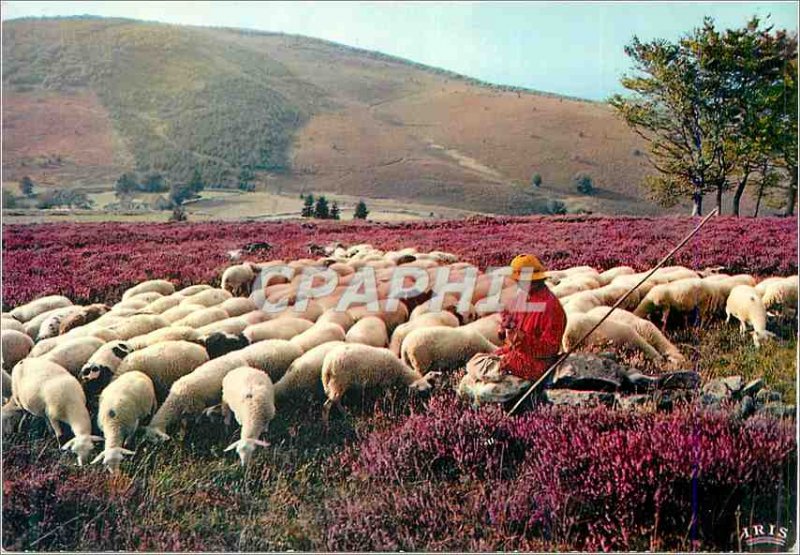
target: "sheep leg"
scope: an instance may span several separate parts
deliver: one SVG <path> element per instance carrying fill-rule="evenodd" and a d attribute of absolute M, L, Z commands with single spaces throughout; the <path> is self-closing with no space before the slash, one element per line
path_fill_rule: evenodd
<path fill-rule="evenodd" d="M 747 327 L 744 321 L 740 321 L 740 335 L 744 336 L 746 333 Z"/>
<path fill-rule="evenodd" d="M 59 446 L 61 446 L 62 442 L 63 435 L 63 431 L 60 424 L 57 420 L 52 418 L 48 416 L 48 420 L 56 436 Z"/>
<path fill-rule="evenodd" d="M 226 428 L 230 428 L 232 425 L 232 418 L 233 414 L 230 408 L 227 404 L 223 402 L 219 405 L 221 413 L 223 417 L 224 423 Z"/>
<path fill-rule="evenodd" d="M 666 331 L 670 311 L 669 307 L 665 307 L 663 311 L 662 318 L 662 332 Z"/>

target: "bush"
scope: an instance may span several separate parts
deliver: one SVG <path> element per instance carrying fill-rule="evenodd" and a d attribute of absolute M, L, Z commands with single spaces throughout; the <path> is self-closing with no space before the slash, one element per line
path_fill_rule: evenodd
<path fill-rule="evenodd" d="M 8 209 L 15 208 L 17 203 L 17 197 L 11 193 L 8 189 L 4 188 L 2 190 L 2 209 Z"/>
<path fill-rule="evenodd" d="M 531 179 L 531 184 L 535 187 L 540 187 L 542 183 L 542 178 L 540 174 L 538 173 L 534 173 Z"/>
<path fill-rule="evenodd" d="M 545 213 L 551 215 L 564 215 L 568 213 L 567 207 L 564 202 L 557 200 L 550 199 L 547 203 L 545 209 Z"/>
<path fill-rule="evenodd" d="M 368 217 L 369 211 L 366 205 L 363 200 L 359 200 L 356 206 L 353 217 L 355 219 L 360 219 L 364 220 Z"/>
<path fill-rule="evenodd" d="M 573 177 L 573 182 L 578 192 L 582 194 L 589 195 L 593 193 L 594 187 L 592 179 L 590 175 L 584 172 L 580 172 Z"/>

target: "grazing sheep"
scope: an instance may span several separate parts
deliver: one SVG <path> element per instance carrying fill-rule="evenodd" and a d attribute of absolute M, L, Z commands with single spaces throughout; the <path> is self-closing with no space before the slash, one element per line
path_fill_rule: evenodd
<path fill-rule="evenodd" d="M 155 292 L 165 296 L 170 295 L 176 291 L 173 284 L 165 280 L 156 279 L 158 280 L 151 280 L 140 283 L 126 290 L 122 295 L 122 299 L 126 300 L 130 298 L 144 293 Z"/>
<path fill-rule="evenodd" d="M 169 326 L 169 322 L 160 316 L 140 314 L 131 316 L 120 322 L 108 326 L 109 329 L 116 333 L 120 340 L 125 340 L 148 333 L 154 330 Z"/>
<path fill-rule="evenodd" d="M 232 317 L 240 316 L 256 310 L 259 308 L 250 298 L 235 297 L 225 301 L 218 306 Z"/>
<path fill-rule="evenodd" d="M 408 365 L 421 374 L 434 370 L 447 370 L 463 366 L 473 356 L 478 353 L 490 353 L 496 351 L 496 346 L 475 330 L 468 328 L 455 328 L 441 326 L 417 329 L 410 332 L 403 342 L 401 349 L 401 358 Z"/>
<path fill-rule="evenodd" d="M 167 327 L 157 329 L 148 333 L 131 338 L 127 342 L 130 347 L 134 350 L 138 350 L 146 348 L 156 344 L 168 341 L 188 341 L 193 342 L 198 340 L 200 336 L 199 331 L 187 326 L 172 325 Z"/>
<path fill-rule="evenodd" d="M 378 317 L 384 321 L 387 329 L 387 333 L 391 333 L 398 326 L 409 320 L 409 311 L 403 302 L 397 302 L 397 307 L 392 310 L 388 310 L 387 299 L 383 299 L 378 302 L 378 311 L 371 311 L 366 305 L 352 306 L 346 311 L 352 316 L 356 323 L 366 317 Z"/>
<path fill-rule="evenodd" d="M 222 275 L 221 282 L 221 289 L 228 291 L 234 296 L 241 297 L 249 295 L 251 291 L 251 286 L 260 270 L 255 264 L 247 262 L 232 266 L 225 269 Z"/>
<path fill-rule="evenodd" d="M 80 374 L 80 378 L 89 391 L 93 393 L 101 391 L 110 381 L 112 377 L 116 372 L 123 359 L 133 352 L 133 349 L 126 343 L 122 341 L 111 341 L 103 345 L 95 352 L 81 369 Z"/>
<path fill-rule="evenodd" d="M 784 315 L 789 313 L 790 309 L 795 309 L 798 301 L 798 276 L 792 276 L 767 284 L 763 290 L 762 299 L 765 309 L 769 310 L 775 307 L 781 307 Z"/>
<path fill-rule="evenodd" d="M 288 340 L 312 327 L 314 325 L 311 321 L 303 319 L 286 317 L 251 325 L 244 329 L 243 334 L 251 344 L 266 340 L 275 339 L 281 339 Z"/>
<path fill-rule="evenodd" d="M 600 345 L 609 342 L 621 347 L 637 348 L 653 361 L 660 362 L 662 358 L 658 351 L 647 341 L 630 325 L 607 318 L 586 340 L 585 345 Z M 567 326 L 562 340 L 563 350 L 568 351 L 594 326 L 600 321 L 601 317 L 575 313 L 567 315 Z"/>
<path fill-rule="evenodd" d="M 460 310 L 460 297 L 452 294 L 445 294 L 437 310 L 435 311 L 447 311 L 453 313 L 459 320 L 461 325 L 467 324 L 473 322 L 479 317 L 475 307 L 472 303 L 468 303 L 466 310 Z M 439 302 L 439 297 L 434 297 L 416 306 L 412 311 L 408 319 L 410 321 L 432 311 L 434 304 Z"/>
<path fill-rule="evenodd" d="M 103 340 L 90 336 L 78 337 L 60 343 L 54 348 L 41 357 L 41 358 L 58 364 L 70 372 L 73 376 L 78 377 L 82 368 L 94 354 L 98 350 L 106 343 Z"/>
<path fill-rule="evenodd" d="M 15 330 L 2 330 L 0 333 L 0 356 L 2 359 L 2 369 L 11 370 L 17 363 L 29 355 L 34 346 L 34 341 L 27 335 Z"/>
<path fill-rule="evenodd" d="M 186 304 L 182 303 L 177 306 L 168 309 L 159 315 L 170 324 L 175 323 L 193 313 L 201 310 L 205 310 L 206 307 L 202 305 L 190 303 Z"/>
<path fill-rule="evenodd" d="M 349 313 L 345 311 L 337 311 L 334 309 L 328 309 L 314 322 L 318 324 L 323 323 L 334 323 L 339 325 L 346 332 L 354 325 L 355 321 Z"/>
<path fill-rule="evenodd" d="M 725 308 L 727 323 L 733 315 L 740 323 L 740 331 L 744 336 L 748 324 L 753 327 L 752 337 L 756 348 L 760 348 L 761 342 L 774 337 L 773 333 L 766 330 L 766 322 L 767 318 L 766 309 L 760 296 L 754 287 L 746 285 L 739 285 L 734 287 L 729 296 Z"/>
<path fill-rule="evenodd" d="M 37 299 L 14 309 L 9 314 L 11 317 L 22 323 L 25 323 L 42 314 L 55 309 L 71 306 L 72 302 L 66 297 L 58 295 L 52 295 Z"/>
<path fill-rule="evenodd" d="M 92 435 L 91 423 L 86 404 L 86 398 L 80 383 L 67 370 L 55 363 L 41 359 L 25 359 L 15 366 L 12 372 L 12 399 L 3 407 L 4 414 L 22 409 L 36 416 L 47 418 L 59 441 L 63 434 L 60 423 L 68 424 L 75 436 L 60 447 L 63 451 L 69 449 L 77 454 L 79 466 L 84 464 L 93 448 L 93 441 L 102 441 L 102 438 Z"/>
<path fill-rule="evenodd" d="M 328 323 L 315 323 L 312 327 L 290 339 L 291 342 L 299 347 L 305 352 L 321 344 L 332 341 L 345 341 L 345 332 L 338 324 Z"/>
<path fill-rule="evenodd" d="M 133 297 L 119 302 L 112 306 L 112 312 L 121 313 L 125 315 L 130 315 L 133 311 L 135 312 L 144 309 L 150 302 L 150 301 Z"/>
<path fill-rule="evenodd" d="M 587 290 L 569 295 L 560 299 L 563 309 L 567 314 L 574 313 L 584 313 L 596 307 L 604 305 L 603 299 L 598 296 L 595 292 L 597 290 Z"/>
<path fill-rule="evenodd" d="M 216 322 L 229 318 L 228 313 L 216 306 L 210 307 L 195 311 L 180 319 L 172 323 L 172 325 L 181 326 L 186 326 L 194 328 L 198 328 Z"/>
<path fill-rule="evenodd" d="M 555 296 L 560 298 L 580 292 L 589 290 L 596 289 L 600 286 L 600 282 L 594 277 L 590 275 L 579 274 L 577 275 L 569 276 L 560 281 L 558 285 L 554 286 L 551 290 Z"/>
<path fill-rule="evenodd" d="M 450 312 L 443 311 L 441 312 L 432 312 L 426 313 L 408 322 L 397 327 L 392 334 L 389 348 L 396 356 L 400 357 L 401 348 L 403 341 L 408 334 L 415 329 L 420 329 L 426 327 L 438 326 L 459 327 L 459 320 L 455 315 Z"/>
<path fill-rule="evenodd" d="M 212 333 L 219 332 L 238 334 L 242 332 L 249 326 L 255 324 L 264 322 L 270 320 L 269 315 L 261 311 L 252 311 L 243 315 L 224 319 L 197 328 L 198 336 L 204 336 Z"/>
<path fill-rule="evenodd" d="M 12 330 L 17 331 L 21 333 L 25 333 L 25 328 L 23 324 L 15 319 L 9 317 L 7 318 L 3 317 L 0 321 L 0 330 Z"/>
<path fill-rule="evenodd" d="M 359 344 L 346 343 L 333 348 L 324 358 L 321 374 L 321 380 L 327 399 L 323 408 L 323 420 L 327 422 L 331 406 L 336 406 L 341 409 L 341 399 L 348 390 L 354 387 L 365 388 L 388 387 L 397 384 L 405 385 L 416 391 L 428 391 L 432 386 L 430 380 L 438 373 L 429 373 L 424 376 L 416 370 L 409 367 L 392 354 L 388 349 Z M 420 332 L 427 330 L 416 330 Z"/>
<path fill-rule="evenodd" d="M 156 412 L 157 403 L 153 384 L 148 376 L 141 372 L 131 371 L 120 376 L 106 387 L 100 395 L 97 423 L 105 438 L 105 448 L 91 463 L 102 462 L 111 473 L 117 473 L 124 455 L 134 455 L 132 451 L 124 448 L 125 442 L 132 438 L 141 421 Z"/>
<path fill-rule="evenodd" d="M 37 341 L 58 336 L 61 325 L 64 320 L 72 316 L 81 312 L 83 307 L 73 305 L 72 307 L 66 307 L 55 311 L 42 321 L 35 335 Z"/>
<path fill-rule="evenodd" d="M 57 318 L 61 318 L 65 315 L 72 313 L 76 308 L 72 305 L 70 306 L 58 308 L 42 313 L 29 320 L 23 324 L 26 334 L 30 336 L 32 339 L 37 340 L 39 332 L 43 323 L 47 321 L 53 321 Z M 56 326 L 60 325 L 60 320 L 58 320 Z"/>
<path fill-rule="evenodd" d="M 274 315 L 275 318 L 300 318 L 315 322 L 324 311 L 325 309 L 317 300 L 311 299 L 308 303 L 304 310 L 297 310 L 297 306 L 290 306 L 281 312 Z"/>
<path fill-rule="evenodd" d="M 347 332 L 344 340 L 349 343 L 358 343 L 368 345 L 375 347 L 387 347 L 389 339 L 387 328 L 384 320 L 376 316 L 367 316 L 357 321 Z"/>
<path fill-rule="evenodd" d="M 154 314 L 162 314 L 166 311 L 179 305 L 184 298 L 180 295 L 176 293 L 171 295 L 162 297 L 150 303 L 143 308 L 142 312 Z"/>
<path fill-rule="evenodd" d="M 12 393 L 12 379 L 10 374 L 6 370 L 2 370 L 2 398 L 4 403 L 11 397 Z"/>
<path fill-rule="evenodd" d="M 216 306 L 233 297 L 231 293 L 222 289 L 209 289 L 191 296 L 181 302 L 181 305 L 188 304 L 198 304 L 207 307 Z"/>
<path fill-rule="evenodd" d="M 138 371 L 144 373 L 152 380 L 158 400 L 165 399 L 172 384 L 182 377 L 190 373 L 203 364 L 209 361 L 209 357 L 204 347 L 195 343 L 180 340 L 162 342 L 131 353 L 124 358 L 113 373 L 114 377 L 133 371 Z"/>
<path fill-rule="evenodd" d="M 241 333 L 237 333 L 222 331 L 216 331 L 201 337 L 196 341 L 205 348 L 208 354 L 210 359 L 214 359 L 234 351 L 242 349 L 250 345 L 249 340 Z"/>
<path fill-rule="evenodd" d="M 67 333 L 73 329 L 86 325 L 98 319 L 109 311 L 110 307 L 104 304 L 94 304 L 82 307 L 77 311 L 63 318 L 59 326 L 58 335 L 62 335 Z"/>
<path fill-rule="evenodd" d="M 601 273 L 597 276 L 597 280 L 601 286 L 607 285 L 613 281 L 616 277 L 624 275 L 631 275 L 637 273 L 634 269 L 628 266 L 620 266 L 611 268 Z"/>
<path fill-rule="evenodd" d="M 265 371 L 273 381 L 277 381 L 295 359 L 302 355 L 300 348 L 285 340 L 264 340 L 241 350 L 232 352 L 203 364 L 194 371 L 176 381 L 172 386 L 168 396 L 155 415 L 147 428 L 148 436 L 155 439 L 168 440 L 167 428 L 184 416 L 198 415 L 205 409 L 221 402 L 222 382 L 227 373 L 236 368 L 243 366 L 250 366 Z"/>
<path fill-rule="evenodd" d="M 129 297 L 126 301 L 130 300 L 134 300 L 145 303 L 145 307 L 159 299 L 164 298 L 164 294 L 154 291 L 147 291 L 149 292 L 138 293 Z"/>
<path fill-rule="evenodd" d="M 231 411 L 242 428 L 240 439 L 227 447 L 225 452 L 235 449 L 239 456 L 242 466 L 247 466 L 251 460 L 253 452 L 256 446 L 265 446 L 269 445 L 260 439 L 261 434 L 267 432 L 269 423 L 275 416 L 274 390 L 272 382 L 267 374 L 258 369 L 244 366 L 234 369 L 224 377 L 222 385 L 222 410 L 227 422 Z"/>
<path fill-rule="evenodd" d="M 182 297 L 188 297 L 193 296 L 202 292 L 212 289 L 211 285 L 203 284 L 188 286 L 176 292 L 176 294 Z"/>
<path fill-rule="evenodd" d="M 301 356 L 292 362 L 284 375 L 275 385 L 275 398 L 278 403 L 296 396 L 305 394 L 321 398 L 325 395 L 321 380 L 321 372 L 325 356 L 334 348 L 345 343 L 341 341 L 331 341 L 317 346 L 307 351 Z"/>
<path fill-rule="evenodd" d="M 773 277 L 766 278 L 757 283 L 754 287 L 759 294 L 763 297 L 764 292 L 769 284 L 783 281 L 785 278 L 777 276 Z"/>
<path fill-rule="evenodd" d="M 705 287 L 702 278 L 690 278 L 657 285 L 648 292 L 634 311 L 635 316 L 646 317 L 655 309 L 661 309 L 663 313 L 663 328 L 666 328 L 667 321 L 671 311 L 683 313 L 685 316 L 708 303 L 711 294 L 709 289 Z"/>
<path fill-rule="evenodd" d="M 465 329 L 472 329 L 478 332 L 493 344 L 499 346 L 503 344 L 503 340 L 501 339 L 499 334 L 502 318 L 501 313 L 493 313 L 479 319 L 464 326 Z"/>

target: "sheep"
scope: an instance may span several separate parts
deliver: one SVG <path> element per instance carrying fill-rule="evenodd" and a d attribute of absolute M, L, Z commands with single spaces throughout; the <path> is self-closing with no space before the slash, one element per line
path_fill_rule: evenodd
<path fill-rule="evenodd" d="M 131 371 L 120 376 L 106 387 L 100 395 L 97 423 L 105 438 L 104 450 L 92 461 L 93 464 L 101 461 L 112 474 L 117 472 L 124 455 L 134 455 L 132 451 L 124 448 L 125 442 L 132 438 L 140 422 L 155 412 L 157 404 L 153 383 L 146 374 L 136 371 Z"/>
<path fill-rule="evenodd" d="M 170 323 L 160 316 L 156 315 L 148 315 L 143 314 L 132 316 L 120 322 L 108 326 L 109 329 L 116 333 L 120 340 L 125 340 L 154 331 L 154 330 L 168 326 Z"/>
<path fill-rule="evenodd" d="M 7 318 L 3 318 L 0 321 L 0 330 L 12 330 L 17 331 L 21 333 L 25 333 L 25 328 L 23 324 L 15 319 L 9 317 Z"/>
<path fill-rule="evenodd" d="M 129 297 L 129 298 L 124 301 L 135 301 L 147 303 L 143 306 L 146 306 L 164 297 L 164 295 L 158 292 L 154 291 L 147 291 L 149 292 L 138 293 Z"/>
<path fill-rule="evenodd" d="M 628 266 L 620 266 L 611 268 L 601 273 L 597 276 L 597 280 L 601 286 L 607 285 L 618 276 L 635 274 L 636 272 L 634 269 Z"/>
<path fill-rule="evenodd" d="M 210 307 L 218 305 L 234 296 L 231 293 L 222 289 L 208 289 L 191 296 L 181 302 L 181 305 L 186 304 L 198 304 L 206 307 Z"/>
<path fill-rule="evenodd" d="M 110 382 L 111 378 L 116 372 L 121 362 L 134 351 L 126 342 L 120 341 L 113 341 L 104 344 L 92 355 L 80 371 L 80 379 L 91 393 L 95 393 L 100 391 Z"/>
<path fill-rule="evenodd" d="M 774 337 L 773 333 L 766 330 L 766 309 L 760 295 L 754 287 L 746 285 L 737 285 L 731 292 L 727 300 L 725 309 L 726 315 L 726 323 L 730 321 L 731 315 L 740 321 L 740 331 L 743 336 L 749 323 L 753 328 L 752 337 L 756 348 L 760 348 L 761 342 Z"/>
<path fill-rule="evenodd" d="M 321 371 L 325 356 L 334 348 L 346 343 L 342 341 L 331 341 L 319 345 L 305 352 L 291 364 L 284 375 L 275 385 L 275 399 L 278 404 L 297 395 L 305 393 L 318 397 L 324 397 L 324 391 L 321 380 Z"/>
<path fill-rule="evenodd" d="M 4 403 L 11 397 L 12 393 L 12 380 L 11 376 L 7 371 L 3 369 L 2 372 L 2 398 Z"/>
<path fill-rule="evenodd" d="M 772 283 L 779 282 L 786 278 L 776 276 L 775 277 L 771 277 L 763 279 L 754 286 L 756 290 L 759 294 L 763 296 L 767 286 Z"/>
<path fill-rule="evenodd" d="M 270 339 L 283 339 L 288 340 L 312 327 L 314 324 L 308 320 L 297 318 L 290 318 L 281 318 L 251 325 L 244 329 L 243 334 L 250 342 L 251 344 Z"/>
<path fill-rule="evenodd" d="M 184 298 L 192 296 L 211 289 L 213 288 L 209 285 L 205 284 L 194 285 L 188 286 L 176 292 L 176 294 Z"/>
<path fill-rule="evenodd" d="M 393 310 L 388 310 L 388 299 L 383 299 L 378 302 L 378 311 L 372 311 L 367 305 L 353 306 L 347 310 L 356 322 L 365 317 L 378 317 L 384 321 L 387 329 L 387 333 L 391 333 L 395 328 L 409 319 L 409 313 L 407 308 L 404 303 L 397 301 L 397 305 Z"/>
<path fill-rule="evenodd" d="M 61 343 L 41 357 L 41 358 L 58 364 L 67 370 L 74 376 L 78 377 L 82 368 L 99 348 L 103 346 L 105 342 L 97 338 L 88 336 L 86 337 L 77 337 Z"/>
<path fill-rule="evenodd" d="M 318 324 L 325 323 L 334 323 L 339 325 L 346 332 L 354 325 L 355 321 L 351 315 L 346 311 L 338 311 L 334 309 L 328 309 L 314 322 Z"/>
<path fill-rule="evenodd" d="M 107 305 L 99 303 L 81 307 L 80 310 L 70 314 L 62 319 L 58 331 L 58 335 L 62 335 L 67 333 L 73 329 L 86 325 L 96 320 L 108 312 L 111 308 Z"/>
<path fill-rule="evenodd" d="M 248 326 L 266 321 L 268 321 L 270 316 L 260 311 L 255 311 L 241 316 L 228 318 L 221 320 L 196 328 L 199 337 L 206 336 L 218 332 L 222 333 L 239 334 L 243 332 Z"/>
<path fill-rule="evenodd" d="M 503 344 L 503 341 L 500 337 L 499 332 L 502 319 L 500 312 L 485 316 L 462 327 L 465 329 L 472 329 L 478 332 L 493 344 L 499 346 Z"/>
<path fill-rule="evenodd" d="M 453 328 L 441 326 L 417 329 L 410 332 L 403 342 L 401 349 L 401 357 L 404 362 L 421 374 L 433 370 L 444 370 L 463 366 L 473 356 L 478 353 L 492 353 L 497 347 L 474 329 L 466 328 Z"/>
<path fill-rule="evenodd" d="M 658 362 L 662 360 L 660 353 L 643 338 L 632 326 L 615 320 L 607 319 L 586 339 L 586 345 L 596 345 L 610 342 L 623 347 L 637 348 L 653 361 Z M 594 326 L 598 323 L 601 317 L 574 313 L 568 314 L 566 327 L 562 342 L 563 349 L 567 351 L 574 347 L 581 338 Z"/>
<path fill-rule="evenodd" d="M 22 323 L 25 323 L 42 314 L 55 309 L 71 306 L 72 302 L 66 297 L 58 295 L 52 295 L 37 299 L 14 309 L 9 313 L 11 317 Z"/>
<path fill-rule="evenodd" d="M 392 334 L 389 348 L 396 356 L 400 356 L 402 342 L 408 334 L 415 329 L 420 329 L 426 327 L 436 326 L 459 327 L 459 320 L 455 315 L 450 312 L 442 311 L 444 312 L 432 312 L 426 313 L 408 322 L 397 327 Z"/>
<path fill-rule="evenodd" d="M 566 314 L 575 313 L 584 313 L 596 307 L 604 305 L 603 300 L 595 292 L 595 290 L 590 290 L 579 292 L 559 299 Z"/>
<path fill-rule="evenodd" d="M 345 337 L 345 341 L 349 343 L 358 343 L 368 345 L 375 347 L 387 347 L 389 340 L 388 333 L 385 322 L 380 318 L 376 316 L 369 316 L 360 319 L 348 330 Z"/>
<path fill-rule="evenodd" d="M 269 376 L 259 369 L 244 366 L 234 369 L 225 376 L 222 383 L 222 412 L 228 421 L 231 411 L 241 426 L 240 439 L 229 445 L 224 451 L 235 449 L 240 458 L 241 466 L 247 466 L 251 460 L 253 452 L 256 446 L 268 447 L 268 444 L 260 439 L 261 434 L 267 432 L 269 423 L 275 416 L 274 388 Z"/>
<path fill-rule="evenodd" d="M 150 302 L 150 301 L 133 297 L 119 302 L 112 306 L 112 311 L 126 315 L 129 315 L 140 310 L 143 310 Z"/>
<path fill-rule="evenodd" d="M 645 296 L 635 310 L 634 315 L 641 317 L 645 317 L 655 309 L 659 308 L 663 310 L 663 324 L 662 328 L 666 328 L 667 321 L 671 311 L 676 311 L 684 313 L 689 313 L 708 303 L 710 296 L 710 290 L 704 286 L 703 280 L 699 278 L 689 278 L 654 286 Z"/>
<path fill-rule="evenodd" d="M 250 298 L 235 297 L 225 301 L 218 306 L 232 317 L 240 316 L 256 310 L 259 308 Z"/>
<path fill-rule="evenodd" d="M 42 324 L 47 321 L 52 321 L 59 318 L 56 328 L 60 323 L 60 318 L 75 311 L 75 307 L 71 305 L 70 306 L 58 308 L 42 313 L 29 320 L 23 324 L 25 331 L 32 339 L 37 340 Z"/>
<path fill-rule="evenodd" d="M 126 342 L 134 350 L 138 350 L 146 348 L 156 344 L 168 341 L 187 341 L 194 342 L 198 340 L 200 336 L 199 332 L 193 328 L 186 326 L 181 326 L 174 325 L 157 329 L 145 334 L 133 337 Z"/>
<path fill-rule="evenodd" d="M 179 326 L 186 326 L 194 328 L 202 327 L 212 323 L 226 319 L 230 316 L 224 310 L 215 306 L 195 311 L 172 323 L 172 325 Z"/>
<path fill-rule="evenodd" d="M 59 441 L 63 435 L 61 423 L 67 424 L 75 436 L 60 447 L 63 450 L 71 449 L 77 456 L 79 465 L 83 465 L 93 448 L 93 442 L 103 440 L 103 438 L 92 435 L 90 416 L 86 406 L 86 397 L 78 380 L 62 367 L 55 363 L 41 359 L 25 359 L 15 366 L 12 372 L 12 398 L 2 409 L 6 414 L 22 409 L 36 416 L 47 418 Z"/>
<path fill-rule="evenodd" d="M 204 347 L 195 343 L 177 340 L 161 342 L 131 353 L 124 358 L 113 373 L 114 377 L 123 375 L 127 372 L 136 371 L 144 373 L 152 380 L 158 400 L 165 399 L 172 384 L 210 360 Z"/>
<path fill-rule="evenodd" d="M 140 283 L 126 290 L 122 295 L 122 299 L 126 300 L 130 298 L 143 293 L 156 292 L 162 295 L 170 295 L 175 292 L 175 288 L 173 284 L 168 281 L 159 279 L 155 280 L 151 280 Z"/>
<path fill-rule="evenodd" d="M 273 382 L 279 379 L 294 360 L 302 355 L 301 349 L 285 340 L 276 339 L 263 341 L 240 350 L 232 352 L 203 364 L 191 373 L 177 380 L 172 386 L 166 400 L 157 411 L 146 430 L 150 439 L 168 440 L 167 430 L 172 423 L 184 416 L 200 414 L 203 410 L 220 402 L 223 378 L 232 370 L 242 366 L 250 366 L 267 372 Z"/>
<path fill-rule="evenodd" d="M 197 311 L 204 310 L 206 307 L 202 305 L 190 303 L 186 304 L 182 303 L 177 306 L 168 309 L 159 315 L 170 324 L 174 323 Z"/>
<path fill-rule="evenodd" d="M 246 262 L 238 265 L 231 266 L 225 269 L 222 275 L 221 282 L 221 289 L 228 291 L 234 296 L 245 296 L 250 294 L 252 284 L 260 271 L 260 268 L 254 264 Z"/>
<path fill-rule="evenodd" d="M 798 300 L 798 280 L 797 276 L 792 276 L 781 280 L 768 283 L 763 290 L 762 299 L 765 309 L 769 310 L 774 307 L 782 307 L 784 314 L 787 314 L 790 309 L 796 308 Z"/>
<path fill-rule="evenodd" d="M 42 321 L 34 335 L 34 339 L 41 340 L 53 337 L 58 336 L 61 324 L 65 319 L 73 315 L 81 312 L 82 307 L 73 305 L 72 307 L 65 307 L 52 312 Z"/>
<path fill-rule="evenodd" d="M 179 305 L 184 298 L 180 295 L 176 293 L 171 295 L 162 297 L 150 303 L 140 310 L 143 312 L 154 314 L 162 314 L 166 311 Z"/>
<path fill-rule="evenodd" d="M 197 343 L 203 346 L 206 350 L 210 359 L 214 359 L 234 351 L 245 348 L 250 345 L 249 340 L 241 333 L 221 331 L 216 331 L 198 338 Z"/>
<path fill-rule="evenodd" d="M 310 328 L 290 339 L 291 342 L 299 347 L 305 352 L 321 344 L 332 341 L 345 341 L 345 332 L 338 324 L 328 323 L 315 324 Z"/>
<path fill-rule="evenodd" d="M 296 306 L 291 306 L 273 316 L 276 318 L 300 318 L 315 322 L 325 309 L 317 300 L 311 299 L 303 310 L 298 310 Z"/>
<path fill-rule="evenodd" d="M 0 333 L 0 343 L 1 347 L 0 356 L 2 359 L 2 369 L 11 370 L 17 363 L 29 355 L 34 346 L 34 341 L 27 335 L 15 330 L 2 330 Z"/>
<path fill-rule="evenodd" d="M 438 303 L 439 307 L 436 311 L 441 310 L 451 312 L 459 319 L 461 325 L 475 321 L 478 317 L 478 313 L 475 306 L 471 302 L 467 304 L 466 308 L 462 310 L 459 296 L 452 294 L 445 294 L 443 298 L 434 297 L 416 306 L 412 311 L 408 319 L 410 321 L 416 319 L 424 314 L 432 311 L 434 306 Z"/>
<path fill-rule="evenodd" d="M 684 356 L 673 343 L 669 341 L 653 323 L 648 320 L 636 316 L 632 313 L 621 309 L 616 309 L 610 314 L 609 319 L 631 326 L 635 331 L 657 351 L 669 361 L 671 367 L 676 368 L 685 367 L 687 362 Z M 603 306 L 591 310 L 586 315 L 591 318 L 601 318 L 609 312 L 611 308 Z"/>
<path fill-rule="evenodd" d="M 598 288 L 601 284 L 594 276 L 579 274 L 579 275 L 569 276 L 562 280 L 558 285 L 554 286 L 551 290 L 554 295 L 559 298 L 574 294 L 579 292 Z"/>
<path fill-rule="evenodd" d="M 342 411 L 341 399 L 351 387 L 384 387 L 401 384 L 417 391 L 427 391 L 432 387 L 431 379 L 439 373 L 429 373 L 424 376 L 401 361 L 387 349 L 360 344 L 346 343 L 335 347 L 325 356 L 321 372 L 321 381 L 327 398 L 323 407 L 323 420 L 327 422 L 331 406 L 336 406 Z M 426 330 L 416 330 L 421 332 Z"/>

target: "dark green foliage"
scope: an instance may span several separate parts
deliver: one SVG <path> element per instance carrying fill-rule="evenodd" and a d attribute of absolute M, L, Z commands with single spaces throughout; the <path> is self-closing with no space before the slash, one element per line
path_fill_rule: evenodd
<path fill-rule="evenodd" d="M 540 174 L 538 173 L 534 173 L 531 179 L 531 184 L 536 187 L 540 187 L 542 183 L 542 178 Z"/>
<path fill-rule="evenodd" d="M 546 214 L 555 215 L 563 215 L 567 214 L 567 210 L 566 206 L 562 201 L 556 200 L 549 200 L 546 205 L 545 212 Z"/>
<path fill-rule="evenodd" d="M 40 194 L 37 203 L 37 208 L 44 209 L 63 207 L 71 208 L 90 209 L 93 203 L 84 191 L 69 189 L 53 189 Z"/>
<path fill-rule="evenodd" d="M 314 218 L 323 219 L 329 219 L 330 215 L 329 207 L 327 200 L 324 196 L 317 197 L 317 200 L 314 209 Z"/>
<path fill-rule="evenodd" d="M 304 197 L 304 204 L 303 208 L 301 212 L 301 216 L 305 218 L 309 218 L 313 216 L 314 210 L 314 199 L 313 195 L 309 194 Z"/>
<path fill-rule="evenodd" d="M 180 222 L 187 221 L 187 217 L 185 209 L 182 204 L 174 204 L 173 210 L 171 215 L 168 221 L 171 222 Z"/>
<path fill-rule="evenodd" d="M 140 187 L 134 174 L 128 172 L 119 177 L 115 184 L 115 195 L 120 199 L 128 196 L 138 191 Z"/>
<path fill-rule="evenodd" d="M 5 209 L 16 208 L 17 199 L 8 189 L 2 187 L 2 208 Z"/>
<path fill-rule="evenodd" d="M 366 219 L 369 213 L 366 205 L 363 200 L 359 200 L 356 206 L 353 217 L 355 219 Z"/>
<path fill-rule="evenodd" d="M 330 219 L 337 220 L 341 219 L 340 218 L 340 210 L 336 201 L 333 201 L 330 211 Z"/>
<path fill-rule="evenodd" d="M 573 182 L 576 188 L 577 192 L 585 195 L 589 195 L 593 193 L 594 187 L 592 179 L 590 175 L 584 172 L 578 172 L 573 178 Z"/>
<path fill-rule="evenodd" d="M 155 193 L 158 192 L 167 192 L 169 188 L 162 174 L 158 172 L 149 172 L 144 178 L 141 183 L 140 187 L 143 192 Z"/>
<path fill-rule="evenodd" d="M 21 180 L 19 186 L 21 194 L 27 197 L 31 197 L 34 193 L 33 188 L 34 190 L 34 183 L 32 179 L 28 176 L 24 176 Z"/>
<path fill-rule="evenodd" d="M 237 187 L 241 190 L 251 192 L 255 191 L 255 186 L 253 182 L 255 178 L 255 176 L 252 170 L 249 166 L 245 166 L 241 168 L 238 176 L 238 180 Z"/>

